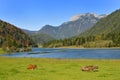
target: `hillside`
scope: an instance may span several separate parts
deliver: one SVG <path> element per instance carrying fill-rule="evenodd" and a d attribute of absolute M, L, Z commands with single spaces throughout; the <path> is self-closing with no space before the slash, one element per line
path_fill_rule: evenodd
<path fill-rule="evenodd" d="M 41 30 L 40 29 L 38 33 L 42 33 L 47 34 L 57 39 L 60 39 L 69 38 L 79 34 L 89 29 L 100 19 L 106 16 L 107 15 L 99 15 L 91 13 L 85 13 L 87 14 L 82 14 L 76 15 L 72 17 L 71 21 L 65 22 L 59 26 L 57 26 L 45 25 Z"/>
<path fill-rule="evenodd" d="M 22 30 L 11 24 L 4 21 L 0 20 L 0 48 L 1 46 L 4 50 L 13 51 L 17 49 L 22 47 L 26 47 L 33 46 L 35 43 L 30 39 L 28 35 L 25 34 Z"/>
<path fill-rule="evenodd" d="M 101 19 L 90 29 L 82 34 L 82 35 L 86 36 L 99 34 L 103 34 L 114 33 L 115 32 L 116 33 L 120 33 L 120 9 L 118 10 L 117 10 L 106 17 Z"/>
<path fill-rule="evenodd" d="M 37 33 L 35 34 L 30 35 L 30 36 L 36 43 L 44 45 L 42 44 L 44 44 L 48 42 L 49 41 L 54 40 L 56 39 L 46 34 L 41 34 L 43 33 L 39 34 Z"/>

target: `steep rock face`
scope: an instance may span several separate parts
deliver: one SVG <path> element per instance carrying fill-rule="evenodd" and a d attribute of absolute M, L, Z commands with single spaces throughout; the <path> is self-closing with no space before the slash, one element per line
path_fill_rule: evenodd
<path fill-rule="evenodd" d="M 82 34 L 82 35 L 87 36 L 91 35 L 102 34 L 115 33 L 120 33 L 120 9 L 118 10 L 117 10 L 106 17 L 101 19 L 90 29 Z"/>
<path fill-rule="evenodd" d="M 42 33 L 47 34 L 57 39 L 62 39 L 71 37 L 79 34 L 87 30 L 93 26 L 98 20 L 106 16 L 107 15 L 100 15 L 100 16 L 96 14 L 88 13 L 84 14 L 82 14 L 73 16 L 71 20 L 71 21 L 66 22 L 62 24 L 61 25 L 56 27 L 55 26 L 45 25 L 40 31 L 39 29 L 39 33 Z"/>
<path fill-rule="evenodd" d="M 0 20 L 0 47 L 15 47 L 30 46 L 31 44 L 31 47 L 34 43 L 29 37 L 29 36 L 22 31 L 22 30 L 11 24 L 4 21 Z"/>

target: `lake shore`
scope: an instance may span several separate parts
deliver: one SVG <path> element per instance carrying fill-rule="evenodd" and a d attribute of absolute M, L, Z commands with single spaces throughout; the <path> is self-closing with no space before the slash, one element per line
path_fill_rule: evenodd
<path fill-rule="evenodd" d="M 6 51 L 1 48 L 0 49 L 0 54 L 8 54 L 14 52 L 24 52 L 31 51 L 32 50 L 31 46 L 30 48 L 19 48 L 16 50 L 10 51 Z"/>
<path fill-rule="evenodd" d="M 120 60 L 99 60 L 79 59 L 54 59 L 36 58 L 14 58 L 0 57 L 0 75 L 0 79 L 3 80 L 119 80 L 120 78 L 119 74 L 120 72 Z M 85 72 L 81 71 L 81 67 L 88 65 L 95 65 L 99 67 L 98 72 Z M 28 70 L 27 67 L 29 64 L 33 64 L 37 65 L 37 68 L 34 70 Z"/>
<path fill-rule="evenodd" d="M 94 47 L 88 48 L 81 46 L 65 46 L 61 47 L 56 47 L 58 48 L 62 48 L 75 49 L 120 49 L 120 47 Z"/>
<path fill-rule="evenodd" d="M 63 47 L 57 47 L 57 48 L 55 48 L 55 49 L 120 49 L 120 47 L 86 48 L 81 46 L 63 46 Z M 6 52 L 6 51 L 2 50 L 2 48 L 0 48 L 0 54 L 8 54 L 8 52 Z M 42 48 L 42 47 L 39 47 L 39 48 Z M 46 47 L 45 49 L 47 49 Z M 54 49 L 54 48 L 53 49 Z"/>

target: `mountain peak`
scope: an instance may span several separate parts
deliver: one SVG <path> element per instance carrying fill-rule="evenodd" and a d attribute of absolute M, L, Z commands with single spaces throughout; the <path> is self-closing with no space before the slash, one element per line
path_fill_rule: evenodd
<path fill-rule="evenodd" d="M 78 14 L 71 17 L 70 21 L 75 21 L 84 17 L 93 17 L 100 18 L 98 19 L 108 16 L 106 14 L 100 15 L 99 15 L 95 13 L 87 13 L 83 14 Z"/>

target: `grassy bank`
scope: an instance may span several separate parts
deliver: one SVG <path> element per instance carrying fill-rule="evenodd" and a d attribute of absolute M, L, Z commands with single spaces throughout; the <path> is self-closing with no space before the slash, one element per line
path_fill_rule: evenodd
<path fill-rule="evenodd" d="M 5 52 L 1 47 L 0 49 L 0 54 L 6 53 L 8 52 Z"/>
<path fill-rule="evenodd" d="M 74 49 L 120 49 L 120 47 L 90 47 L 78 46 L 63 46 L 61 47 L 56 47 L 58 48 L 62 48 L 65 49 L 63 48 Z"/>
<path fill-rule="evenodd" d="M 120 80 L 120 75 L 119 77 L 120 71 L 120 60 L 92 60 L 74 59 L 68 59 L 70 60 L 64 59 L 49 59 L 27 58 L 8 58 L 0 57 L 0 80 Z M 85 65 L 98 65 L 99 67 L 99 71 L 97 72 L 82 72 L 80 69 L 80 68 Z M 38 68 L 34 70 L 27 70 L 26 68 L 28 64 L 36 64 Z"/>

